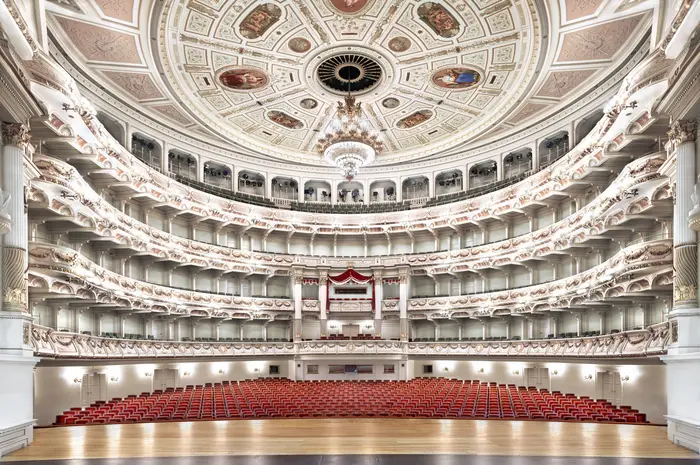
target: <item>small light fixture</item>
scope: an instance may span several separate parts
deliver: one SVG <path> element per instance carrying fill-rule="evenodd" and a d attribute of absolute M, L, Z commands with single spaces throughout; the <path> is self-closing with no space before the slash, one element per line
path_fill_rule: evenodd
<path fill-rule="evenodd" d="M 192 374 L 188 371 L 184 371 L 186 372 L 183 372 L 183 377 L 189 376 Z"/>
<path fill-rule="evenodd" d="M 219 374 L 223 374 L 225 373 L 223 369 L 219 369 L 218 372 Z"/>
<path fill-rule="evenodd" d="M 584 380 L 591 380 L 593 379 L 593 375 L 592 374 L 588 374 L 584 376 Z"/>
<path fill-rule="evenodd" d="M 145 371 L 144 376 L 149 377 L 150 377 L 154 374 L 151 372 L 146 372 Z"/>
<path fill-rule="evenodd" d="M 482 367 L 478 369 L 477 372 L 483 374 L 485 371 L 483 367 Z"/>
<path fill-rule="evenodd" d="M 119 381 L 119 378 L 115 376 L 111 376 L 113 377 L 110 377 L 110 381 L 115 383 Z"/>
<path fill-rule="evenodd" d="M 73 383 L 78 384 L 80 384 L 82 381 L 82 379 L 77 377 L 73 379 Z"/>
<path fill-rule="evenodd" d="M 558 376 L 559 375 L 559 371 L 556 369 L 552 371 L 552 375 L 554 376 Z"/>
<path fill-rule="evenodd" d="M 630 377 L 627 375 L 625 375 L 621 377 L 621 381 L 624 382 L 626 382 L 630 380 Z"/>
<path fill-rule="evenodd" d="M 444 367 L 443 370 L 445 372 L 449 372 L 449 368 L 448 367 Z"/>
<path fill-rule="evenodd" d="M 513 370 L 512 374 L 518 376 L 516 375 L 520 375 L 520 371 L 517 369 L 515 370 Z"/>
<path fill-rule="evenodd" d="M 254 372 L 256 373 L 260 372 L 260 368 L 256 367 L 255 369 L 254 367 Z"/>

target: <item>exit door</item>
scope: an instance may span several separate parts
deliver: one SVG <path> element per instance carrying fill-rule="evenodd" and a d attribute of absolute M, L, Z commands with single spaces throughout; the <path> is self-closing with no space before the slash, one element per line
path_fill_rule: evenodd
<path fill-rule="evenodd" d="M 82 376 L 81 391 L 81 404 L 84 406 L 88 406 L 99 400 L 107 401 L 107 389 L 106 374 L 102 373 L 98 373 L 94 374 L 86 374 Z"/>
<path fill-rule="evenodd" d="M 622 387 L 620 373 L 618 372 L 611 372 L 608 371 L 604 372 L 596 372 L 596 397 L 599 399 L 604 399 L 619 407 L 622 401 Z"/>
<path fill-rule="evenodd" d="M 548 368 L 533 367 L 535 368 L 524 368 L 524 382 L 527 387 L 535 387 L 538 389 L 550 389 L 549 370 Z"/>
<path fill-rule="evenodd" d="M 155 369 L 153 376 L 153 390 L 164 390 L 168 388 L 173 388 L 177 387 L 178 380 L 179 374 L 177 369 Z"/>

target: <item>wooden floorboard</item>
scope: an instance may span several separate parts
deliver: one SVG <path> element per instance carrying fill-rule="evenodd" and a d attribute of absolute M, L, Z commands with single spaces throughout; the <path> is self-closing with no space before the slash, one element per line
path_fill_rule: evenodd
<path fill-rule="evenodd" d="M 40 429 L 35 431 L 35 441 L 30 447 L 11 454 L 2 461 L 97 458 L 182 457 L 236 455 L 312 455 L 455 454 L 513 456 L 697 458 L 697 454 L 673 444 L 667 440 L 665 427 L 583 423 L 502 421 L 401 419 L 291 419 L 283 420 L 217 421 L 87 426 Z"/>

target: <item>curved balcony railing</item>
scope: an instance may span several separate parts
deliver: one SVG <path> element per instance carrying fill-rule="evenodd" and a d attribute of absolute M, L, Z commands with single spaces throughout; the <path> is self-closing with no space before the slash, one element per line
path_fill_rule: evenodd
<path fill-rule="evenodd" d="M 29 285 L 44 292 L 73 295 L 86 300 L 112 303 L 117 306 L 150 311 L 155 313 L 196 314 L 229 318 L 248 318 L 252 314 L 264 314 L 264 319 L 273 319 L 277 313 L 288 313 L 294 310 L 293 300 L 260 299 L 228 296 L 192 291 L 184 291 L 124 277 L 100 267 L 74 250 L 38 243 L 30 243 L 29 256 Z M 635 245 L 624 249 L 601 265 L 569 278 L 513 290 L 444 298 L 409 299 L 408 311 L 428 317 L 487 316 L 495 314 L 526 313 L 571 305 L 578 299 L 594 301 L 622 293 L 647 291 L 671 282 L 668 273 L 673 261 L 672 240 L 661 240 Z M 398 300 L 383 301 L 383 308 L 389 312 L 398 310 Z M 317 301 L 304 301 L 303 311 L 318 311 Z"/>
<path fill-rule="evenodd" d="M 33 325 L 31 341 L 36 357 L 63 359 L 123 360 L 161 358 L 173 359 L 190 358 L 271 357 L 305 355 L 347 355 L 351 356 L 372 355 L 398 355 L 444 357 L 496 358 L 500 357 L 519 358 L 544 357 L 570 359 L 639 358 L 666 355 L 671 336 L 670 326 L 667 321 L 641 330 L 627 331 L 609 335 L 564 339 L 486 342 L 431 342 L 421 343 L 390 341 L 309 341 L 290 343 L 195 342 L 171 342 L 105 338 L 57 331 L 41 326 Z"/>
<path fill-rule="evenodd" d="M 564 189 L 583 178 L 609 157 L 603 146 L 609 144 L 617 146 L 616 134 L 609 134 L 624 105 L 621 103 L 610 110 L 599 122 L 591 133 L 576 147 L 552 166 L 506 189 L 446 206 L 423 209 L 407 221 L 406 212 L 384 213 L 357 216 L 342 221 L 353 223 L 354 227 L 394 224 L 405 227 L 406 223 L 439 222 L 447 214 L 460 212 L 477 220 L 493 211 L 503 213 L 545 197 L 552 192 Z M 90 157 L 95 164 L 113 175 L 122 186 L 130 186 L 134 191 L 193 214 L 208 216 L 224 222 L 249 224 L 250 205 L 217 197 L 192 189 L 149 167 L 140 161 L 112 138 L 90 110 L 79 112 L 95 140 L 90 143 L 81 137 L 74 136 L 74 130 L 70 124 L 61 120 L 57 115 L 52 115 L 47 127 L 64 137 L 73 135 L 76 140 L 72 146 L 81 153 L 81 158 Z M 338 221 L 337 215 L 286 211 L 266 206 L 255 207 L 258 225 L 279 223 L 321 225 L 334 229 Z M 620 102 L 625 100 L 624 96 L 619 97 Z"/>
<path fill-rule="evenodd" d="M 668 238 L 629 246 L 602 264 L 571 277 L 542 284 L 525 286 L 515 289 L 451 297 L 434 297 L 408 300 L 408 311 L 414 313 L 413 317 L 417 318 L 416 312 L 424 312 L 424 317 L 433 318 L 479 316 L 490 316 L 498 314 L 504 310 L 504 314 L 517 313 L 529 313 L 559 308 L 567 308 L 581 301 L 595 302 L 604 300 L 609 297 L 636 292 L 651 291 L 658 286 L 668 286 L 673 282 L 669 273 L 673 262 L 672 241 Z M 383 308 L 389 311 L 397 310 L 393 302 L 383 302 Z"/>
<path fill-rule="evenodd" d="M 284 269 L 296 264 L 308 267 L 325 266 L 346 267 L 349 259 L 356 268 L 374 266 L 375 257 L 346 258 L 255 252 L 248 252 L 179 237 L 142 223 L 125 214 L 100 197 L 69 165 L 48 157 L 41 157 L 36 161 L 42 172 L 41 180 L 34 182 L 30 198 L 38 205 L 74 222 L 80 231 L 89 230 L 106 239 L 160 259 L 231 272 L 271 274 L 275 269 Z M 629 164 L 610 187 L 593 201 L 572 215 L 545 228 L 511 238 L 459 250 L 418 254 L 382 255 L 384 266 L 410 265 L 433 274 L 474 270 L 507 264 L 555 252 L 603 234 L 610 228 L 623 224 L 628 216 L 640 214 L 654 207 L 655 203 L 669 196 L 668 181 L 658 175 L 658 169 L 663 162 L 665 154 L 654 154 L 637 160 Z M 449 222 L 454 225 L 463 224 L 460 219 Z"/>

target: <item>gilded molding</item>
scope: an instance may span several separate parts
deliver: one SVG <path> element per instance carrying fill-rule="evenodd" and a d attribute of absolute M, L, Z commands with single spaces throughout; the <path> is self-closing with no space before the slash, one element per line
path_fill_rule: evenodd
<path fill-rule="evenodd" d="M 668 133 L 669 139 L 676 147 L 687 142 L 695 142 L 697 138 L 697 134 L 698 120 L 694 118 L 692 119 L 680 120 L 674 121 L 669 132 Z"/>
<path fill-rule="evenodd" d="M 3 145 L 7 145 L 19 147 L 20 149 L 24 150 L 28 147 L 31 137 L 29 126 L 21 123 L 2 123 L 2 139 Z"/>

